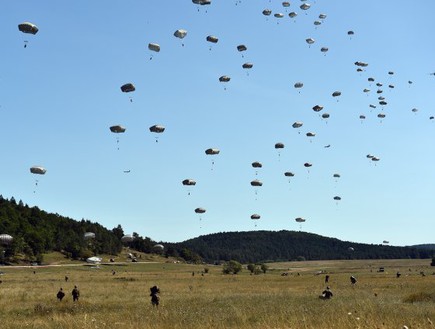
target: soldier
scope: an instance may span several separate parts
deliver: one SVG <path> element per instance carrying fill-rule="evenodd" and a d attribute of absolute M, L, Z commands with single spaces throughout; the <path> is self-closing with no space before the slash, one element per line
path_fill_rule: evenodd
<path fill-rule="evenodd" d="M 158 307 L 160 299 L 161 298 L 157 295 L 161 292 L 160 291 L 158 286 L 154 286 L 150 288 L 150 292 L 151 300 L 152 305 Z"/>
<path fill-rule="evenodd" d="M 80 294 L 80 292 L 78 288 L 76 287 L 78 286 L 74 286 L 74 289 L 72 291 L 73 301 L 75 301 L 73 302 L 78 301 Z"/>
<path fill-rule="evenodd" d="M 62 288 L 61 287 L 59 291 L 58 291 L 56 296 L 59 301 L 62 301 L 63 297 L 64 299 L 65 294 L 66 293 L 64 293 Z"/>
<path fill-rule="evenodd" d="M 325 283 L 328 283 L 329 281 L 330 276 L 328 275 L 326 275 L 325 278 Z"/>
<path fill-rule="evenodd" d="M 351 276 L 350 279 L 352 285 L 355 285 L 357 281 L 355 277 L 353 276 Z"/>
<path fill-rule="evenodd" d="M 319 298 L 324 299 L 330 299 L 334 296 L 333 295 L 332 291 L 331 291 L 329 286 L 328 285 L 324 291 L 323 291 L 321 296 L 319 296 Z"/>

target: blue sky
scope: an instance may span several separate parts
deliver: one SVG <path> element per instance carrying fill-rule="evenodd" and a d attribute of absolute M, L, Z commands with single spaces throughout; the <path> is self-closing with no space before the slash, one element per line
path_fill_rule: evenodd
<path fill-rule="evenodd" d="M 110 229 L 121 223 L 125 233 L 136 232 L 156 240 L 175 242 L 214 232 L 257 230 L 300 230 L 296 217 L 306 218 L 301 230 L 344 240 L 375 244 L 387 239 L 393 246 L 433 242 L 435 205 L 434 140 L 435 134 L 434 103 L 435 72 L 433 35 L 435 2 L 427 0 L 416 3 L 409 1 L 310 1 L 311 8 L 305 12 L 299 8 L 301 1 L 292 1 L 290 8 L 284 8 L 281 1 L 212 1 L 211 6 L 197 6 L 189 0 L 76 1 L 62 2 L 48 0 L 43 2 L 25 1 L 3 3 L 1 28 L 2 60 L 0 66 L 0 112 L 3 157 L 0 163 L 0 193 L 48 211 L 79 220 L 83 218 L 100 223 Z M 40 27 L 36 35 L 23 34 L 16 27 L 26 20 Z M 32 175 L 28 169 L 36 164 L 48 169 L 45 175 Z M 120 85 L 131 82 L 137 87 L 135 93 L 121 93 Z M 157 136 L 148 130 L 154 124 L 165 125 L 165 132 Z M 113 125 L 126 127 L 125 134 L 112 134 L 108 128 Z M 188 30 L 183 41 L 172 36 L 176 29 Z M 198 183 L 189 189 L 180 183 L 188 177 Z M 162 50 L 157 53 L 148 50 L 148 43 L 158 43 Z M 220 148 L 220 155 L 208 156 L 204 151 L 209 148 Z M 220 39 L 216 45 L 206 42 L 207 35 L 215 35 Z M 363 72 L 357 72 L 356 60 L 368 63 Z M 313 25 L 321 13 L 328 15 L 319 26 Z M 262 180 L 263 186 L 255 188 L 250 185 L 252 179 Z M 250 165 L 256 160 L 264 166 L 256 172 Z M 367 153 L 380 157 L 378 163 L 368 160 Z M 197 206 L 208 210 L 200 216 L 193 211 Z M 232 78 L 227 84 L 218 81 L 223 74 Z M 280 152 L 273 147 L 278 141 L 286 145 Z M 262 216 L 255 223 L 249 218 L 254 212 Z M 261 13 L 266 7 L 274 13 L 268 18 Z M 318 104 L 325 107 L 317 114 L 311 108 Z M 304 123 L 298 130 L 291 127 L 296 120 Z M 241 68 L 246 61 L 254 64 L 251 70 Z M 246 44 L 247 51 L 239 53 L 236 46 Z M 287 170 L 296 174 L 290 180 L 283 175 Z M 379 105 L 378 96 L 385 96 L 386 106 Z M 295 82 L 303 82 L 303 89 L 294 89 Z M 287 16 L 292 10 L 299 14 L 293 19 Z M 310 46 L 304 41 L 314 37 L 315 43 Z M 330 48 L 326 55 L 320 51 L 321 46 Z M 333 91 L 341 91 L 341 97 L 332 97 Z M 311 139 L 306 136 L 307 131 L 317 133 Z M 284 18 L 276 19 L 273 14 L 284 13 Z M 313 163 L 309 170 L 303 166 L 305 162 Z M 329 119 L 320 118 L 323 113 L 331 114 Z M 376 116 L 380 113 L 387 115 L 382 120 Z"/>

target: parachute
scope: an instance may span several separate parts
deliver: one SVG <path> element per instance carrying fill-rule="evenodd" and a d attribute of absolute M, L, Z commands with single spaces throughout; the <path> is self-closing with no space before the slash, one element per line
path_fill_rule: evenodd
<path fill-rule="evenodd" d="M 27 34 L 31 34 L 35 35 L 39 31 L 38 27 L 34 24 L 29 22 L 24 22 L 18 25 L 19 32 L 20 31 Z"/>
<path fill-rule="evenodd" d="M 182 182 L 183 185 L 188 186 L 194 186 L 196 185 L 196 181 L 192 179 L 184 179 Z"/>
<path fill-rule="evenodd" d="M 250 182 L 251 186 L 261 187 L 263 184 L 260 180 L 254 180 Z"/>
<path fill-rule="evenodd" d="M 181 39 L 181 40 L 185 38 L 187 34 L 187 31 L 183 29 L 179 29 L 175 31 L 173 35 L 177 38 Z M 184 43 L 182 43 L 183 48 L 184 47 Z"/>
<path fill-rule="evenodd" d="M 161 244 L 157 244 L 153 246 L 153 248 L 160 251 L 164 250 L 164 246 Z"/>
<path fill-rule="evenodd" d="M 264 14 L 262 15 L 269 16 L 272 14 L 272 11 L 269 9 L 264 9 L 262 13 Z"/>
<path fill-rule="evenodd" d="M 10 245 L 13 241 L 13 237 L 11 235 L 7 234 L 0 234 L 0 244 L 5 246 Z"/>
<path fill-rule="evenodd" d="M 289 177 L 293 177 L 296 175 L 294 173 L 290 172 L 286 172 L 285 171 L 284 176 Z"/>
<path fill-rule="evenodd" d="M 291 12 L 288 14 L 290 18 L 295 18 L 297 15 L 297 13 L 295 12 Z"/>
<path fill-rule="evenodd" d="M 165 131 L 165 127 L 160 125 L 154 125 L 149 128 L 150 132 L 161 133 L 163 133 Z"/>
<path fill-rule="evenodd" d="M 353 252 L 354 250 L 354 248 L 352 247 L 348 247 L 348 251 L 349 251 Z"/>
<path fill-rule="evenodd" d="M 284 1 L 286 2 L 282 2 L 282 6 L 285 7 L 289 7 L 290 6 L 290 2 Z"/>
<path fill-rule="evenodd" d="M 91 232 L 85 232 L 84 235 L 84 239 L 86 240 L 95 239 L 95 235 L 96 237 L 95 233 Z"/>
<path fill-rule="evenodd" d="M 332 93 L 332 96 L 335 97 L 341 96 L 341 92 L 340 91 L 336 91 Z"/>
<path fill-rule="evenodd" d="M 308 10 L 311 6 L 311 5 L 307 3 L 302 3 L 304 4 L 300 5 L 300 8 L 303 10 Z"/>
<path fill-rule="evenodd" d="M 215 148 L 210 148 L 205 151 L 206 155 L 216 155 L 220 153 L 220 150 Z"/>
<path fill-rule="evenodd" d="M 319 50 L 324 53 L 325 53 L 326 56 L 326 52 L 328 52 L 329 50 L 329 48 L 328 47 L 323 47 Z"/>
<path fill-rule="evenodd" d="M 241 52 L 246 51 L 247 49 L 247 47 L 246 46 L 242 44 L 243 45 L 238 45 L 237 48 L 238 51 Z"/>
<path fill-rule="evenodd" d="M 292 124 L 293 129 L 294 128 L 299 128 L 303 126 L 303 122 L 297 122 L 299 121 L 295 122 Z"/>
<path fill-rule="evenodd" d="M 250 69 L 254 66 L 253 65 L 252 63 L 244 63 L 243 65 L 242 63 L 242 68 L 245 69 Z"/>
<path fill-rule="evenodd" d="M 251 164 L 253 168 L 262 168 L 262 164 L 260 162 L 256 161 Z"/>
<path fill-rule="evenodd" d="M 319 19 L 323 19 L 321 20 L 326 19 L 327 15 L 325 14 L 319 14 Z"/>
<path fill-rule="evenodd" d="M 210 42 L 211 43 L 215 44 L 217 43 L 219 39 L 217 37 L 210 35 L 206 37 L 206 41 Z M 210 45 L 209 50 L 212 50 L 212 46 L 211 47 Z"/>
<path fill-rule="evenodd" d="M 324 107 L 320 105 L 315 105 L 312 109 L 314 110 L 312 111 L 319 112 L 322 110 L 323 110 Z"/>
<path fill-rule="evenodd" d="M 110 131 L 114 133 L 124 133 L 126 130 L 126 128 L 120 125 L 115 125 L 110 127 Z"/>
<path fill-rule="evenodd" d="M 252 214 L 250 218 L 255 221 L 259 220 L 261 217 L 259 214 Z M 257 223 L 255 223 L 255 227 L 257 227 Z"/>
<path fill-rule="evenodd" d="M 161 125 L 154 125 L 149 128 L 150 132 L 157 133 L 163 133 L 165 131 L 165 127 Z M 156 137 L 156 142 L 158 142 L 158 137 Z"/>
<path fill-rule="evenodd" d="M 174 32 L 174 36 L 180 39 L 182 39 L 187 35 L 187 31 L 183 29 L 179 29 Z"/>
<path fill-rule="evenodd" d="M 126 243 L 132 242 L 134 240 L 134 236 L 130 234 L 128 234 L 124 235 L 121 239 L 121 242 Z"/>
<path fill-rule="evenodd" d="M 298 218 L 295 218 L 295 221 L 299 223 L 302 223 L 306 221 L 306 219 L 300 217 L 296 217 Z"/>
<path fill-rule="evenodd" d="M 40 166 L 33 166 L 30 168 L 30 172 L 33 174 L 35 174 L 44 175 L 46 173 L 46 169 L 44 167 Z"/>
<path fill-rule="evenodd" d="M 205 149 L 205 154 L 208 155 L 216 155 L 220 153 L 220 150 L 215 148 L 210 148 L 206 150 Z M 213 170 L 214 162 L 215 161 L 212 161 L 212 165 L 211 170 Z"/>
<path fill-rule="evenodd" d="M 149 43 L 148 45 L 148 49 L 155 52 L 160 52 L 160 45 L 156 43 Z"/>
<path fill-rule="evenodd" d="M 337 201 L 340 201 L 341 199 L 341 197 L 337 196 L 336 197 L 335 195 L 333 199 Z"/>
<path fill-rule="evenodd" d="M 127 83 L 125 84 L 120 87 L 122 92 L 126 93 L 135 91 L 135 86 L 131 83 Z"/>
<path fill-rule="evenodd" d="M 284 144 L 282 143 L 276 143 L 275 145 L 275 149 L 280 149 L 284 148 Z"/>
<path fill-rule="evenodd" d="M 221 82 L 225 82 L 225 83 L 230 81 L 232 79 L 228 76 L 224 76 L 226 75 L 222 76 L 219 78 L 220 83 Z"/>
<path fill-rule="evenodd" d="M 195 211 L 195 213 L 200 213 L 201 214 L 206 212 L 206 209 L 202 208 L 196 208 Z"/>
<path fill-rule="evenodd" d="M 312 164 L 307 162 L 308 163 L 304 163 L 304 167 L 308 168 L 312 166 Z"/>
<path fill-rule="evenodd" d="M 297 82 L 294 84 L 294 88 L 298 88 L 296 89 L 301 88 L 303 87 L 303 83 L 301 82 Z"/>
<path fill-rule="evenodd" d="M 307 38 L 306 41 L 306 43 L 310 45 L 315 43 L 315 40 L 312 38 Z"/>

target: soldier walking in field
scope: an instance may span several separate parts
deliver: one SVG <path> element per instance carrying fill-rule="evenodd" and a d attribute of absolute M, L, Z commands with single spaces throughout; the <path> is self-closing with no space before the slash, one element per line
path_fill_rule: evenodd
<path fill-rule="evenodd" d="M 72 290 L 73 302 L 78 301 L 80 294 L 80 292 L 77 286 L 74 286 L 74 289 Z"/>
<path fill-rule="evenodd" d="M 158 294 L 160 293 L 160 290 L 158 286 L 154 286 L 150 288 L 150 292 L 151 300 L 152 305 L 158 307 L 160 299 L 160 298 Z"/>
<path fill-rule="evenodd" d="M 66 293 L 64 293 L 62 288 L 61 287 L 56 296 L 59 301 L 62 301 L 63 297 L 64 299 L 65 294 Z"/>
<path fill-rule="evenodd" d="M 323 291 L 321 296 L 318 297 L 321 299 L 330 299 L 334 296 L 333 295 L 332 291 L 331 291 L 329 286 L 328 285 L 324 291 Z"/>

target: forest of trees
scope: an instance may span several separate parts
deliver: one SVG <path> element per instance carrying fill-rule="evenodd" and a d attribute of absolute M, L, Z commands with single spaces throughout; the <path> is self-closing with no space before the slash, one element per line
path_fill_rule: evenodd
<path fill-rule="evenodd" d="M 42 254 L 53 251 L 58 251 L 73 259 L 85 259 L 94 255 L 105 254 L 117 255 L 122 248 L 121 238 L 125 233 L 120 225 L 110 231 L 101 225 L 84 219 L 78 221 L 56 214 L 50 214 L 36 207 L 30 207 L 21 201 L 17 202 L 14 198 L 6 199 L 0 195 L 0 234 L 7 234 L 13 237 L 13 243 L 0 245 L 1 262 L 12 262 L 20 260 L 43 262 Z M 148 238 L 143 238 L 134 232 L 135 240 L 129 244 L 131 248 L 144 252 L 151 252 L 156 243 Z M 95 232 L 95 238 L 87 240 L 83 237 L 85 232 Z"/>
<path fill-rule="evenodd" d="M 408 247 L 398 247 L 383 245 L 364 244 L 348 242 L 309 233 L 282 230 L 277 232 L 268 231 L 234 232 L 212 234 L 199 237 L 175 244 L 165 244 L 170 248 L 177 250 L 189 250 L 191 254 L 209 263 L 235 260 L 244 263 L 255 263 L 271 261 L 310 260 L 349 259 L 394 259 L 417 258 L 431 258 L 435 252 L 431 250 Z"/>
<path fill-rule="evenodd" d="M 277 232 L 269 231 L 235 232 L 211 234 L 202 236 L 179 243 L 164 243 L 164 256 L 175 257 L 193 263 L 213 263 L 233 260 L 242 263 L 262 263 L 270 261 L 348 259 L 393 259 L 416 258 L 431 258 L 435 256 L 435 250 L 429 248 L 401 247 L 354 243 L 309 233 L 282 230 Z M 123 246 L 121 239 L 125 233 L 120 225 L 110 230 L 97 223 L 83 219 L 78 221 L 56 214 L 50 214 L 36 207 L 30 207 L 21 201 L 17 202 L 14 198 L 7 200 L 0 195 L 0 234 L 7 234 L 13 237 L 12 244 L 0 244 L 0 263 L 17 262 L 18 260 L 43 262 L 42 255 L 52 251 L 62 252 L 66 257 L 74 259 L 85 259 L 91 256 L 104 254 L 115 255 L 119 254 Z M 132 250 L 148 253 L 155 252 L 156 242 L 133 232 L 134 240 L 127 244 Z M 84 232 L 95 232 L 95 239 L 84 239 Z"/>

